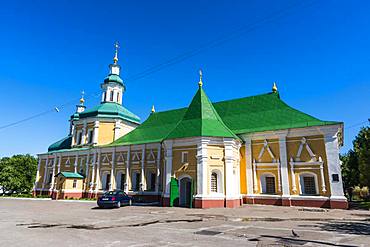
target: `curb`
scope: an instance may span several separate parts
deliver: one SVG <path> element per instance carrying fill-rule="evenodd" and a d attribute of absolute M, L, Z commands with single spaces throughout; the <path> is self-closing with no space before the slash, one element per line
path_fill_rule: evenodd
<path fill-rule="evenodd" d="M 17 200 L 41 200 L 39 201 L 51 200 L 51 198 L 30 198 L 14 197 L 0 197 L 0 199 L 4 199 Z"/>

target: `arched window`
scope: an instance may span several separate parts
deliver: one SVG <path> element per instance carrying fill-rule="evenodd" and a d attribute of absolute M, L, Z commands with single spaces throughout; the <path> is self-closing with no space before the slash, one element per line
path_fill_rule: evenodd
<path fill-rule="evenodd" d="M 261 177 L 261 189 L 263 194 L 274 194 L 276 193 L 275 180 L 275 176 L 272 174 L 263 174 Z"/>
<path fill-rule="evenodd" d="M 212 171 L 211 178 L 211 192 L 218 192 L 218 178 L 217 173 L 213 172 Z"/>
<path fill-rule="evenodd" d="M 110 91 L 110 101 L 113 102 L 114 95 L 114 91 Z"/>
<path fill-rule="evenodd" d="M 119 101 L 119 95 L 120 95 L 118 91 L 117 93 L 117 104 Z"/>
<path fill-rule="evenodd" d="M 311 173 L 302 173 L 299 178 L 300 178 L 301 195 L 316 195 L 318 194 L 317 185 L 317 180 L 316 175 L 315 175 Z"/>

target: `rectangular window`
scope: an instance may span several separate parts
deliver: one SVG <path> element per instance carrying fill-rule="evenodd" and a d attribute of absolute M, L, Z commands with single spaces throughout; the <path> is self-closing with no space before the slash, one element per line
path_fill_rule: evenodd
<path fill-rule="evenodd" d="M 52 182 L 52 178 L 53 174 L 51 172 L 49 175 L 48 183 L 50 184 Z"/>
<path fill-rule="evenodd" d="M 126 179 L 126 174 L 121 174 L 121 180 L 120 189 L 123 190 L 124 190 L 124 187 Z"/>
<path fill-rule="evenodd" d="M 154 191 L 155 189 L 156 174 L 153 172 L 151 172 L 150 175 L 151 175 L 150 180 L 150 191 Z"/>
<path fill-rule="evenodd" d="M 135 175 L 134 180 L 135 178 L 134 191 L 139 191 L 140 189 L 140 183 L 141 177 L 141 173 L 136 172 Z"/>
<path fill-rule="evenodd" d="M 266 183 L 266 194 L 275 194 L 276 190 L 275 189 L 275 178 L 273 177 L 265 177 Z"/>
<path fill-rule="evenodd" d="M 89 129 L 88 132 L 88 144 L 92 144 L 93 142 L 93 135 L 94 133 L 92 129 Z"/>
<path fill-rule="evenodd" d="M 104 191 L 105 190 L 109 190 L 110 186 L 110 182 L 111 176 L 110 174 L 106 174 L 106 178 Z"/>
<path fill-rule="evenodd" d="M 316 194 L 316 190 L 315 179 L 313 176 L 305 176 L 304 178 L 303 176 L 304 188 L 304 194 L 309 195 L 314 195 Z"/>
<path fill-rule="evenodd" d="M 188 163 L 188 152 L 182 152 L 182 158 L 181 159 L 182 163 Z"/>
<path fill-rule="evenodd" d="M 110 101 L 113 102 L 114 95 L 114 91 L 111 91 L 110 94 Z"/>
<path fill-rule="evenodd" d="M 77 180 L 75 180 L 77 179 L 73 180 L 73 187 L 74 189 L 77 188 Z"/>
<path fill-rule="evenodd" d="M 76 137 L 76 145 L 81 145 L 82 139 L 82 131 L 78 131 Z"/>
<path fill-rule="evenodd" d="M 211 176 L 211 192 L 217 192 L 217 175 L 216 173 L 212 173 Z"/>

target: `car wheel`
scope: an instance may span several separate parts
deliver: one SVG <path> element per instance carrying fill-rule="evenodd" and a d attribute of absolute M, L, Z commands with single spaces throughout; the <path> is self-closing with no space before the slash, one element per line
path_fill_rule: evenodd
<path fill-rule="evenodd" d="M 121 206 L 121 202 L 119 200 L 116 205 L 117 208 L 120 208 Z"/>

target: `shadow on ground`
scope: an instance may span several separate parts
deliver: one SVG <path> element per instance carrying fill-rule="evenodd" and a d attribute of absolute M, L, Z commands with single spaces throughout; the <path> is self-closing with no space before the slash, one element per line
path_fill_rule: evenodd
<path fill-rule="evenodd" d="M 361 222 L 362 221 L 358 221 L 354 222 L 334 222 L 322 223 L 318 223 L 318 227 L 325 231 L 332 231 L 343 234 L 365 235 L 370 235 L 370 225 L 367 221 Z"/>

